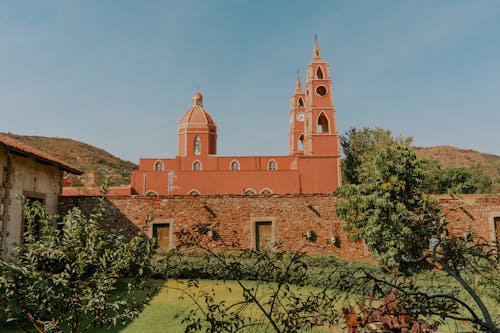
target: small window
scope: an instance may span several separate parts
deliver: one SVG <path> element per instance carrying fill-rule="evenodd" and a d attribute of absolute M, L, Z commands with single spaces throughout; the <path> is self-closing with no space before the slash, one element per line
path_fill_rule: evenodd
<path fill-rule="evenodd" d="M 277 165 L 276 161 L 272 160 L 271 159 L 268 163 L 268 170 L 277 170 Z"/>
<path fill-rule="evenodd" d="M 230 168 L 232 171 L 236 171 L 240 170 L 240 165 L 238 161 L 234 160 L 235 161 L 232 161 Z"/>
<path fill-rule="evenodd" d="M 324 75 L 322 70 L 321 67 L 318 67 L 317 71 L 316 72 L 316 79 L 320 79 L 320 80 L 324 79 Z"/>
<path fill-rule="evenodd" d="M 164 165 L 162 161 L 156 161 L 154 165 L 154 170 L 157 171 L 163 171 L 164 169 Z"/>
<path fill-rule="evenodd" d="M 201 140 L 199 136 L 196 136 L 194 140 L 194 154 L 196 155 L 200 155 L 201 153 Z"/>
<path fill-rule="evenodd" d="M 298 151 L 300 152 L 304 150 L 304 137 L 302 134 L 299 138 L 298 143 L 297 141 L 298 147 Z"/>
<path fill-rule="evenodd" d="M 256 193 L 256 191 L 251 188 L 247 188 L 246 190 L 245 188 L 244 194 L 247 195 L 255 195 Z"/>
<path fill-rule="evenodd" d="M 318 86 L 316 89 L 316 93 L 317 95 L 322 97 L 328 94 L 326 93 L 328 92 L 326 87 L 324 86 Z"/>
<path fill-rule="evenodd" d="M 329 124 L 328 119 L 324 113 L 321 113 L 321 114 L 318 119 L 318 123 L 317 132 L 320 133 L 329 133 Z"/>
<path fill-rule="evenodd" d="M 272 193 L 272 191 L 268 188 L 264 188 L 260 193 L 260 194 L 265 195 L 271 195 Z"/>
<path fill-rule="evenodd" d="M 202 166 L 200 161 L 196 161 L 194 162 L 192 167 L 193 171 L 200 171 L 202 170 Z"/>
<path fill-rule="evenodd" d="M 299 97 L 297 105 L 297 107 L 304 107 L 304 105 L 303 101 L 301 97 Z"/>
<path fill-rule="evenodd" d="M 189 191 L 188 194 L 188 195 L 197 196 L 195 195 L 200 195 L 200 192 L 198 190 L 194 189 L 193 189 Z"/>
<path fill-rule="evenodd" d="M 145 196 L 148 197 L 158 197 L 158 193 L 157 192 L 153 190 L 150 190 L 146 192 Z"/>

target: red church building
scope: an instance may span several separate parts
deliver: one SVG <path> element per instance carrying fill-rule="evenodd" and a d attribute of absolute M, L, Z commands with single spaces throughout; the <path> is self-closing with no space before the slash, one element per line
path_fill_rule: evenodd
<path fill-rule="evenodd" d="M 341 181 L 339 143 L 328 63 L 321 58 L 319 46 L 316 40 L 312 58 L 307 70 L 305 87 L 298 74 L 295 90 L 291 98 L 289 141 L 289 156 L 217 156 L 217 127 L 214 119 L 203 106 L 203 96 L 198 92 L 193 95 L 193 104 L 182 117 L 178 125 L 178 155 L 174 158 L 140 158 L 139 169 L 132 172 L 131 186 L 132 194 L 147 196 L 213 194 L 296 194 L 333 193 Z"/>

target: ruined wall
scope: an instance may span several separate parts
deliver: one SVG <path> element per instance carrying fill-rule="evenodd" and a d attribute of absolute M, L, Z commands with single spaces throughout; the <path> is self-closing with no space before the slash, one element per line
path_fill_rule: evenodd
<path fill-rule="evenodd" d="M 347 233 L 343 231 L 343 222 L 337 219 L 334 211 L 336 200 L 332 195 L 275 195 L 269 196 L 217 195 L 195 196 L 176 196 L 149 198 L 143 197 L 111 197 L 107 198 L 106 220 L 109 227 L 122 229 L 131 234 L 143 228 L 147 217 L 154 217 L 154 223 L 170 223 L 173 238 L 170 243 L 171 247 L 177 246 L 174 234 L 197 223 L 208 222 L 218 223 L 217 231 L 222 239 L 238 240 L 243 247 L 255 248 L 255 223 L 261 221 L 269 221 L 273 223 L 273 239 L 284 244 L 284 248 L 297 249 L 303 247 L 312 254 L 335 254 L 347 259 L 360 260 L 370 260 L 369 254 L 363 243 L 355 243 L 347 239 Z M 492 221 L 495 216 L 500 216 L 500 195 L 477 195 L 458 198 L 448 197 L 440 197 L 443 208 L 451 224 L 450 229 L 455 233 L 465 232 L 470 225 L 479 236 L 494 241 L 495 230 Z M 97 197 L 60 197 L 60 210 L 64 211 L 75 205 L 81 207 L 83 211 L 88 212 L 97 205 Z M 307 239 L 308 230 L 317 236 L 313 241 Z M 333 245 L 332 236 L 336 237 Z M 151 230 L 146 231 L 151 236 Z"/>
<path fill-rule="evenodd" d="M 61 172 L 59 168 L 41 163 L 31 158 L 24 157 L 13 153 L 9 153 L 0 147 L 0 166 L 2 173 L 0 179 L 0 218 L 2 234 L 1 248 L 3 256 L 7 255 L 10 244 L 21 242 L 23 231 L 23 217 L 22 208 L 16 197 L 17 195 L 21 195 L 42 200 L 49 214 L 56 214 L 58 207 L 58 197 L 60 193 L 61 185 Z"/>

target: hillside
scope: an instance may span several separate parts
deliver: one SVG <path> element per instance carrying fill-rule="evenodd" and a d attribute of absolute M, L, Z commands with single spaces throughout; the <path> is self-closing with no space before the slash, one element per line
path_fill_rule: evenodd
<path fill-rule="evenodd" d="M 486 174 L 488 174 L 492 179 L 496 179 L 500 177 L 500 156 L 492 154 L 483 153 L 468 149 L 464 149 L 448 146 L 437 146 L 433 147 L 414 147 L 418 157 L 428 159 L 433 159 L 438 161 L 442 166 L 451 167 L 469 167 L 477 164 L 481 164 Z"/>
<path fill-rule="evenodd" d="M 101 181 L 107 176 L 111 176 L 112 185 L 125 185 L 130 183 L 130 171 L 138 167 L 134 163 L 120 159 L 102 149 L 75 140 L 64 138 L 55 138 L 36 136 L 26 136 L 7 133 L 5 134 L 48 153 L 76 167 L 85 172 L 96 171 Z"/>

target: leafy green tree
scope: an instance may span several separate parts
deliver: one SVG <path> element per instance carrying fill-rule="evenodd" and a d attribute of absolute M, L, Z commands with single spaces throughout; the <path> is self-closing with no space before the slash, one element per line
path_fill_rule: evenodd
<path fill-rule="evenodd" d="M 403 293 L 408 308 L 417 309 L 413 314 L 435 315 L 472 322 L 479 329 L 491 332 L 499 332 L 486 306 L 468 281 L 467 276 L 474 277 L 498 274 L 498 250 L 484 242 L 474 240 L 471 233 L 464 238 L 449 235 L 446 228 L 448 223 L 444 220 L 437 202 L 423 193 L 423 174 L 422 163 L 409 146 L 400 144 L 392 144 L 379 151 L 373 159 L 362 165 L 359 169 L 360 184 L 348 184 L 338 189 L 336 195 L 344 199 L 337 204 L 336 214 L 345 221 L 345 230 L 351 232 L 350 237 L 355 240 L 364 240 L 375 258 L 395 276 L 403 276 L 403 280 L 394 280 L 366 275 L 363 284 L 370 282 L 379 290 L 382 283 Z M 428 268 L 441 268 L 458 282 L 477 306 L 476 310 L 469 305 L 470 301 L 461 299 L 452 293 L 428 293 L 413 282 L 408 282 L 404 278 Z M 413 307 L 408 305 L 413 300 Z"/>
<path fill-rule="evenodd" d="M 131 292 L 150 286 L 145 278 L 148 272 L 152 244 L 139 235 L 129 240 L 119 233 L 102 228 L 104 198 L 101 198 L 101 204 L 91 216 L 87 217 L 77 208 L 72 209 L 57 223 L 53 223 L 53 218 L 47 215 L 44 208 L 38 203 L 29 204 L 23 201 L 25 219 L 27 226 L 23 244 L 17 245 L 17 255 L 8 260 L 0 260 L 0 319 L 3 315 L 7 322 L 27 331 L 26 325 L 30 325 L 38 332 L 85 332 L 96 326 L 111 326 L 134 319 L 146 303 L 136 301 Z M 125 281 L 128 286 L 126 292 L 117 290 L 118 281 Z"/>
<path fill-rule="evenodd" d="M 411 138 L 406 138 L 401 136 L 393 137 L 390 130 L 379 128 L 369 128 L 365 127 L 360 130 L 355 128 L 349 129 L 345 134 L 340 137 L 340 142 L 344 156 L 342 163 L 342 168 L 343 182 L 346 184 L 360 184 L 359 169 L 362 164 L 372 159 L 379 150 L 393 143 L 399 143 L 410 144 L 412 140 Z"/>

